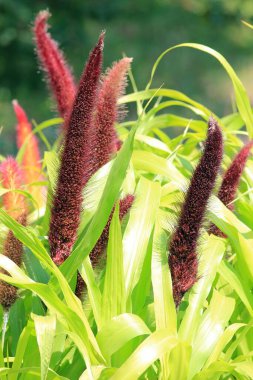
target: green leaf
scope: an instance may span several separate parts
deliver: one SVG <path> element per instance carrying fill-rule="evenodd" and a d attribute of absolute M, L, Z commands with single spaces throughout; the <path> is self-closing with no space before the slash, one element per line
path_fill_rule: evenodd
<path fill-rule="evenodd" d="M 156 89 L 147 89 L 146 87 L 146 90 L 137 92 L 121 97 L 119 101 L 119 104 L 123 104 L 131 102 L 136 102 L 140 100 L 145 100 L 156 97 L 166 97 L 178 100 L 191 105 L 197 109 L 199 110 L 199 112 L 209 117 L 211 113 L 211 111 L 209 110 L 201 104 L 193 100 L 189 97 L 183 93 L 175 90 L 169 89 L 162 89 L 164 88 Z"/>
<path fill-rule="evenodd" d="M 202 367 L 216 345 L 218 341 L 222 335 L 225 328 L 234 310 L 235 302 L 233 298 L 229 298 L 214 290 L 214 292 L 209 306 L 203 315 L 202 319 L 198 327 L 197 333 L 195 338 L 193 342 L 192 351 L 191 361 L 190 366 L 190 373 L 189 378 L 193 377 Z"/>
<path fill-rule="evenodd" d="M 156 329 L 162 329 L 167 328 L 173 336 L 177 331 L 177 321 L 176 310 L 174 301 L 173 297 L 171 276 L 169 269 L 167 253 L 168 245 L 168 238 L 166 233 L 161 227 L 158 221 L 156 222 L 155 231 L 153 244 L 152 265 L 152 283 L 154 295 L 154 303 L 156 322 Z"/>
<path fill-rule="evenodd" d="M 248 133 L 251 138 L 253 137 L 253 116 L 251 108 L 250 101 L 245 88 L 232 67 L 224 57 L 219 53 L 213 49 L 204 45 L 200 44 L 192 43 L 184 43 L 182 44 L 176 45 L 166 50 L 159 56 L 154 65 L 152 71 L 150 80 L 146 88 L 148 89 L 150 86 L 156 70 L 162 58 L 168 53 L 175 49 L 183 47 L 192 48 L 206 53 L 212 56 L 217 59 L 224 68 L 229 76 L 232 82 L 234 89 L 237 107 L 246 126 Z M 196 106 L 200 109 L 199 105 Z"/>
<path fill-rule="evenodd" d="M 17 376 L 20 374 L 24 374 L 28 376 L 30 376 L 28 375 L 34 376 L 29 378 L 34 378 L 34 377 L 40 379 L 41 374 L 40 369 L 39 367 L 29 367 L 25 368 L 21 368 L 17 370 L 15 370 L 12 368 L 0 368 L 0 374 L 3 379 L 4 374 L 5 376 L 6 374 L 10 380 L 10 376 L 13 375 Z M 52 370 L 50 369 L 49 368 L 47 380 L 69 380 L 68 378 L 61 376 L 60 376 Z"/>
<path fill-rule="evenodd" d="M 67 305 L 61 301 L 49 286 L 41 283 L 36 283 L 24 274 L 22 270 L 4 255 L 0 255 L 0 267 L 3 267 L 12 277 L 0 273 L 0 279 L 1 279 L 13 285 L 30 290 L 37 294 L 51 311 L 56 314 L 60 321 L 66 326 L 68 332 L 69 328 L 69 334 L 73 339 L 83 356 L 87 366 L 89 366 L 91 360 L 94 364 L 103 363 L 103 359 L 100 353 L 99 348 L 84 313 L 74 306 L 74 310 L 70 307 L 71 303 Z"/>
<path fill-rule="evenodd" d="M 104 288 L 102 300 L 102 308 L 103 324 L 105 324 L 114 317 L 123 313 L 126 312 L 126 296 L 124 276 L 123 261 L 123 252 L 122 241 L 121 226 L 119 218 L 119 206 L 117 205 L 114 212 L 112 220 L 110 224 L 110 229 L 108 246 L 107 251 L 107 261 L 105 277 Z"/>
<path fill-rule="evenodd" d="M 249 279 L 248 283 L 252 283 L 253 277 L 253 253 L 252 249 L 253 243 L 253 235 L 251 230 L 245 225 L 217 198 L 213 196 L 211 200 L 210 204 L 208 208 L 209 212 L 209 216 L 212 222 L 218 226 L 229 238 L 231 244 L 234 250 L 237 254 L 237 258 L 239 267 L 242 276 L 248 275 Z"/>
<path fill-rule="evenodd" d="M 103 354 L 107 360 L 126 343 L 130 340 L 138 336 L 145 335 L 149 335 L 150 331 L 146 325 L 141 318 L 136 315 L 125 313 L 115 317 L 110 321 L 98 332 L 97 336 L 97 340 L 101 350 Z"/>
<path fill-rule="evenodd" d="M 218 361 L 222 353 L 226 346 L 232 339 L 236 332 L 241 328 L 245 326 L 245 324 L 241 323 L 234 323 L 226 328 L 224 332 L 219 339 L 211 354 L 206 362 L 204 366 L 204 369 L 209 367 L 210 365 L 216 361 Z"/>
<path fill-rule="evenodd" d="M 169 373 L 169 377 L 164 376 L 164 380 L 166 379 L 173 380 L 183 380 L 187 379 L 188 375 L 189 368 L 192 349 L 192 347 L 188 344 L 184 342 L 179 342 L 172 350 L 169 356 L 168 367 L 170 369 L 168 373 Z"/>
<path fill-rule="evenodd" d="M 156 327 L 157 330 L 164 329 L 168 329 L 171 335 L 177 335 L 177 320 L 176 309 L 173 297 L 172 282 L 169 269 L 167 253 L 168 245 L 168 238 L 166 233 L 160 225 L 158 217 L 157 218 L 154 235 L 152 258 L 152 282 L 154 297 L 154 303 Z M 166 354 L 160 358 L 161 362 L 162 379 L 168 379 L 170 372 L 169 354 Z"/>
<path fill-rule="evenodd" d="M 148 338 L 144 340 L 134 352 L 114 374 L 111 378 L 111 380 L 134 380 L 138 379 L 141 374 L 160 357 L 172 350 L 176 345 L 178 341 L 175 337 L 170 335 L 169 331 L 167 329 L 163 329 L 155 332 L 151 334 Z"/>
<path fill-rule="evenodd" d="M 138 282 L 141 272 L 146 252 L 148 246 L 149 238 L 153 228 L 160 201 L 161 188 L 159 183 L 149 181 L 144 178 L 141 178 L 136 190 L 136 197 L 134 206 L 131 211 L 123 240 L 123 249 L 125 277 L 126 290 L 127 298 L 131 296 L 132 291 Z"/>
<path fill-rule="evenodd" d="M 226 373 L 231 374 L 233 371 L 233 365 L 224 361 L 218 361 L 216 362 L 211 364 L 211 366 L 207 369 L 200 372 L 193 377 L 192 380 L 218 380 L 221 375 L 225 375 Z"/>
<path fill-rule="evenodd" d="M 206 236 L 207 241 L 201 245 L 201 255 L 199 261 L 199 279 L 191 290 L 189 297 L 189 303 L 182 320 L 179 331 L 179 335 L 182 340 L 191 343 L 193 339 L 200 322 L 202 308 L 209 293 L 213 282 L 215 278 L 218 266 L 222 259 L 225 249 L 225 244 L 223 240 L 212 235 L 213 236 Z"/>
<path fill-rule="evenodd" d="M 243 282 L 240 277 L 238 272 L 235 271 L 232 266 L 228 262 L 222 261 L 218 267 L 218 271 L 223 278 L 228 282 L 231 287 L 238 295 L 252 317 L 253 317 L 253 301 L 251 291 Z"/>
<path fill-rule="evenodd" d="M 154 154 L 150 152 L 144 151 L 135 151 L 133 154 L 133 165 L 136 170 L 145 171 L 149 173 L 152 173 L 163 176 L 168 179 L 179 185 L 180 188 L 185 186 L 186 180 L 184 176 L 180 172 L 172 163 L 172 159 L 165 159 Z"/>
<path fill-rule="evenodd" d="M 50 361 L 53 349 L 53 346 L 56 329 L 56 319 L 55 315 L 48 316 L 44 316 L 32 315 L 33 320 L 34 320 L 36 335 L 37 340 L 40 353 L 41 365 L 41 379 L 46 380 L 49 368 Z"/>
<path fill-rule="evenodd" d="M 14 372 L 13 374 L 9 374 L 8 377 L 9 380 L 17 380 L 19 371 L 22 365 L 23 359 L 24 359 L 24 355 L 26 351 L 29 338 L 34 328 L 32 323 L 30 320 L 27 325 L 23 330 L 20 336 L 18 343 L 14 360 L 12 365 L 12 369 Z"/>
<path fill-rule="evenodd" d="M 252 362 L 248 362 L 244 361 L 246 362 L 236 363 L 235 364 L 235 371 L 240 374 L 246 376 L 248 376 L 249 379 L 252 379 L 253 377 L 253 364 Z"/>
<path fill-rule="evenodd" d="M 90 301 L 94 316 L 98 329 L 100 329 L 102 324 L 102 320 L 101 305 L 102 299 L 101 292 L 96 281 L 95 275 L 89 258 L 88 256 L 84 259 L 83 263 L 79 269 L 80 274 L 84 281 L 87 287 L 89 300 Z"/>

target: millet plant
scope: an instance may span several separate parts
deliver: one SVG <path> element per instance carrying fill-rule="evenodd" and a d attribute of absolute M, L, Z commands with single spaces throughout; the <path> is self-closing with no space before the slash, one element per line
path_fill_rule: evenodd
<path fill-rule="evenodd" d="M 13 100 L 13 110 L 17 118 L 16 131 L 18 152 L 16 157 L 0 157 L 0 245 L 0 295 L 1 311 L 0 379 L 13 380 L 51 379 L 112 380 L 158 379 L 163 380 L 248 380 L 253 378 L 253 173 L 251 151 L 253 144 L 253 113 L 246 90 L 232 67 L 222 55 L 207 46 L 191 43 L 185 43 L 167 49 L 156 61 L 146 88 L 138 92 L 131 69 L 132 58 L 124 57 L 104 71 L 103 56 L 106 52 L 106 34 L 102 31 L 90 53 L 79 81 L 75 77 L 62 52 L 48 31 L 49 11 L 42 11 L 36 17 L 32 31 L 39 65 L 45 75 L 52 100 L 56 107 L 57 117 L 39 124 L 30 122 L 26 112 L 17 101 Z M 173 89 L 152 87 L 153 78 L 161 60 L 167 58 L 178 48 L 189 48 L 202 51 L 217 60 L 231 79 L 235 97 L 236 111 L 228 115 L 219 115 L 183 93 Z M 48 128 L 58 128 L 58 139 L 51 145 L 43 133 Z M 125 118 L 128 103 L 136 105 L 136 117 Z M 177 137 L 171 137 L 164 129 L 177 128 Z M 125 95 L 128 76 L 134 92 Z M 43 155 L 39 147 L 39 138 L 45 146 Z"/>

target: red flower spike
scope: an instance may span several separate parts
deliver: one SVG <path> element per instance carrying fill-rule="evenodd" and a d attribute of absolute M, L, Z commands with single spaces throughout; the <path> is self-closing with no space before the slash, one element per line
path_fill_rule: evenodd
<path fill-rule="evenodd" d="M 240 179 L 248 158 L 250 154 L 250 151 L 253 146 L 253 141 L 250 141 L 243 147 L 235 157 L 232 162 L 230 166 L 225 173 L 223 177 L 222 183 L 218 194 L 218 198 L 232 211 L 234 210 L 234 204 L 230 203 L 236 198 L 236 192 L 238 188 Z M 217 236 L 226 238 L 227 237 L 219 228 L 212 224 L 210 228 L 209 227 L 209 232 Z"/>
<path fill-rule="evenodd" d="M 22 172 L 18 164 L 14 158 L 10 157 L 1 163 L 0 168 L 0 177 L 4 188 L 13 190 L 14 189 L 20 189 L 22 185 Z M 24 225 L 26 224 L 27 208 L 26 209 L 25 197 L 21 194 L 14 192 L 10 192 L 3 195 L 3 204 L 7 212 L 20 223 Z M 21 265 L 23 252 L 22 243 L 13 235 L 12 231 L 9 231 L 3 246 L 3 254 L 5 255 L 13 261 L 19 266 Z M 3 281 L 0 281 L 0 302 L 5 309 L 9 308 L 15 301 L 17 297 L 17 289 L 13 286 L 8 284 Z M 8 274 L 7 272 L 1 269 L 1 273 Z"/>
<path fill-rule="evenodd" d="M 126 76 L 132 61 L 132 58 L 124 58 L 114 64 L 112 68 L 108 70 L 104 78 L 99 94 L 94 124 L 94 128 L 96 132 L 96 142 L 92 162 L 93 162 L 91 175 L 95 173 L 98 169 L 108 162 L 119 149 L 122 143 L 118 139 L 117 133 L 114 125 L 118 118 L 120 109 L 117 104 L 118 99 L 123 93 L 126 86 Z"/>
<path fill-rule="evenodd" d="M 90 162 L 86 159 L 92 155 L 94 135 L 92 123 L 97 97 L 98 84 L 101 70 L 104 33 L 102 33 L 96 46 L 90 54 L 89 58 L 81 78 L 78 91 L 74 102 L 72 112 L 65 122 L 65 127 L 66 133 L 64 146 L 61 158 L 61 162 L 57 186 L 52 206 L 49 239 L 51 254 L 55 263 L 59 266 L 69 255 L 76 238 L 77 231 L 80 221 L 80 216 L 82 201 L 82 191 L 84 184 L 84 179 L 90 171 Z"/>
<path fill-rule="evenodd" d="M 92 251 L 91 250 L 90 257 L 91 263 L 93 267 L 97 265 L 102 255 L 106 248 L 108 242 L 110 225 L 113 215 L 114 211 L 114 207 L 106 225 L 101 235 Z M 134 200 L 134 196 L 129 194 L 124 199 L 120 200 L 119 209 L 119 217 L 120 221 L 122 221 L 129 211 L 132 205 Z M 85 284 L 82 278 L 78 272 L 77 281 L 77 283 L 75 293 L 81 299 L 85 285 Z"/>
<path fill-rule="evenodd" d="M 2 185 L 5 189 L 9 189 L 13 190 L 22 188 L 23 181 L 24 179 L 23 172 L 19 166 L 16 160 L 12 157 L 8 157 L 6 160 L 1 163 L 0 168 L 0 177 Z M 26 207 L 25 198 L 22 194 L 12 191 L 3 195 L 3 204 L 6 210 L 12 217 L 16 219 L 20 217 L 26 211 Z"/>
<path fill-rule="evenodd" d="M 42 168 L 40 161 L 41 160 L 38 141 L 35 135 L 32 134 L 32 126 L 28 119 L 26 114 L 23 108 L 19 104 L 16 99 L 12 102 L 17 121 L 16 131 L 17 133 L 17 146 L 20 150 L 23 144 L 26 144 L 22 159 L 22 164 L 24 175 L 24 181 L 26 185 L 30 185 L 37 182 L 41 181 L 43 178 L 41 174 Z M 38 204 L 40 206 L 44 203 L 41 187 L 36 185 L 37 186 L 29 186 L 29 190 L 31 194 Z"/>
<path fill-rule="evenodd" d="M 76 92 L 76 86 L 71 71 L 66 62 L 63 54 L 56 43 L 47 31 L 49 27 L 47 21 L 51 14 L 47 11 L 40 11 L 36 18 L 34 25 L 34 32 L 37 51 L 37 54 L 42 68 L 46 74 L 49 85 L 57 104 L 58 111 L 61 117 L 66 118 L 71 109 Z"/>
<path fill-rule="evenodd" d="M 169 264 L 172 277 L 174 301 L 178 306 L 183 296 L 194 284 L 197 280 L 197 276 L 198 262 L 196 249 L 200 231 L 209 198 L 214 187 L 217 175 L 221 164 L 223 149 L 223 142 L 221 129 L 213 118 L 209 119 L 208 130 L 207 137 L 203 154 L 193 174 L 182 208 L 178 224 L 171 238 L 169 246 Z"/>

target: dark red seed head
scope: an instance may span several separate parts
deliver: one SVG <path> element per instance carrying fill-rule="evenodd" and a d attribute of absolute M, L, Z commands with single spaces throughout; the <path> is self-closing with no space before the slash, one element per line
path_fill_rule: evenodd
<path fill-rule="evenodd" d="M 90 163 L 88 159 L 92 153 L 94 146 L 94 131 L 92 127 L 92 121 L 97 99 L 98 86 L 101 70 L 104 33 L 102 33 L 97 44 L 91 53 L 81 78 L 72 111 L 69 116 L 65 121 L 65 127 L 66 133 L 63 151 L 61 157 L 61 162 L 56 190 L 53 201 L 49 235 L 49 239 L 51 254 L 56 264 L 61 264 L 69 255 L 76 238 L 77 230 L 79 225 L 82 200 L 82 191 L 87 175 L 91 171 L 90 167 Z"/>
<path fill-rule="evenodd" d="M 96 135 L 96 141 L 92 158 L 92 171 L 91 175 L 95 173 L 98 169 L 108 162 L 120 147 L 120 142 L 115 128 L 115 124 L 118 119 L 120 111 L 117 102 L 119 98 L 124 92 L 126 85 L 126 78 L 132 59 L 130 58 L 124 58 L 115 63 L 112 68 L 108 70 L 104 78 L 99 92 L 98 99 L 94 121 L 94 127 Z"/>
<path fill-rule="evenodd" d="M 56 43 L 47 31 L 49 27 L 47 21 L 51 14 L 47 11 L 40 11 L 36 18 L 34 25 L 34 33 L 37 53 L 40 64 L 43 70 L 46 74 L 47 80 L 49 84 L 49 87 L 57 104 L 58 111 L 61 117 L 66 118 L 71 108 L 76 92 L 76 88 L 71 70 L 67 64 L 63 54 Z"/>
<path fill-rule="evenodd" d="M 214 187 L 217 176 L 221 163 L 223 151 L 223 142 L 221 129 L 216 121 L 211 117 L 208 124 L 208 131 L 203 154 L 193 174 L 181 211 L 177 227 L 172 235 L 169 246 L 169 264 L 172 276 L 174 300 L 178 306 L 185 292 L 190 289 L 197 280 L 198 261 L 197 258 L 197 245 L 200 232 L 209 198 Z"/>
<path fill-rule="evenodd" d="M 23 250 L 23 246 L 21 242 L 15 237 L 12 231 L 9 231 L 3 245 L 3 254 L 13 261 L 16 265 L 21 266 L 22 262 Z M 17 288 L 3 281 L 0 281 L 0 302 L 3 307 L 7 309 L 14 303 L 17 297 Z M 18 217 L 17 221 L 23 225 L 26 225 L 26 213 Z M 0 268 L 0 272 L 8 275 L 10 273 Z"/>
<path fill-rule="evenodd" d="M 225 173 L 223 177 L 222 183 L 219 190 L 218 197 L 227 207 L 229 209 L 232 211 L 234 210 L 234 206 L 231 202 L 235 199 L 241 176 L 245 167 L 248 158 L 250 154 L 251 149 L 253 146 L 253 141 L 250 141 L 244 146 L 234 158 L 231 164 Z M 209 229 L 209 233 L 222 237 L 226 237 L 226 235 L 221 231 L 216 226 L 212 224 Z"/>
<path fill-rule="evenodd" d="M 8 309 L 13 305 L 17 298 L 17 288 L 1 280 L 0 283 L 0 303 L 4 309 Z M 5 271 L 2 271 L 3 274 L 9 274 Z"/>

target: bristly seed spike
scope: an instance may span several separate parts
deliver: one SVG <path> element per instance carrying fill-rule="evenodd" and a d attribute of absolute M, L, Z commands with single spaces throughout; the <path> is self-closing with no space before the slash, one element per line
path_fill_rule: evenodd
<path fill-rule="evenodd" d="M 58 181 L 52 207 L 49 236 L 50 249 L 51 255 L 56 264 L 61 264 L 69 255 L 76 238 L 77 231 L 80 221 L 80 216 L 82 201 L 82 192 L 84 184 L 84 179 L 90 171 L 90 163 L 87 159 L 92 153 L 94 137 L 94 133 L 92 127 L 92 121 L 97 99 L 98 84 L 101 72 L 102 60 L 102 48 L 104 35 L 101 35 L 97 44 L 91 53 L 82 75 L 72 111 L 65 122 L 65 126 L 66 134 L 61 159 Z"/>
<path fill-rule="evenodd" d="M 232 203 L 236 196 L 236 193 L 239 185 L 240 179 L 244 169 L 251 150 L 253 146 L 253 141 L 249 141 L 246 145 L 244 145 L 234 158 L 231 164 L 225 173 L 218 193 L 218 198 L 223 202 L 225 206 L 232 211 L 234 210 L 234 204 Z M 226 236 L 219 228 L 212 224 L 209 229 L 209 233 L 211 233 L 217 236 L 226 238 Z"/>
<path fill-rule="evenodd" d="M 117 151 L 119 147 L 119 141 L 115 127 L 115 124 L 118 119 L 119 113 L 119 107 L 117 103 L 118 99 L 123 93 L 126 86 L 126 76 L 130 66 L 132 59 L 126 57 L 117 62 L 109 69 L 104 77 L 99 93 L 95 116 L 94 119 L 94 127 L 96 135 L 95 148 L 92 158 L 92 172 L 88 175 L 90 176 L 96 172 L 101 167 L 109 161 Z"/>
<path fill-rule="evenodd" d="M 222 132 L 215 119 L 211 117 L 208 124 L 208 128 L 207 137 L 203 154 L 192 176 L 188 190 L 181 211 L 177 227 L 172 235 L 169 246 L 169 264 L 171 272 L 173 285 L 173 294 L 176 305 L 179 305 L 185 292 L 191 288 L 197 280 L 198 265 L 197 250 L 197 245 L 201 227 L 209 198 L 214 187 L 221 163 L 223 151 L 223 145 Z"/>
<path fill-rule="evenodd" d="M 48 30 L 49 27 L 47 21 L 51 14 L 47 11 L 42 11 L 38 13 L 33 27 L 38 58 L 42 68 L 46 74 L 50 89 L 57 104 L 58 111 L 61 117 L 65 119 L 68 115 L 71 109 L 76 92 L 76 87 L 72 72 L 65 59 L 63 53 L 59 48 L 56 42 L 52 38 Z"/>

